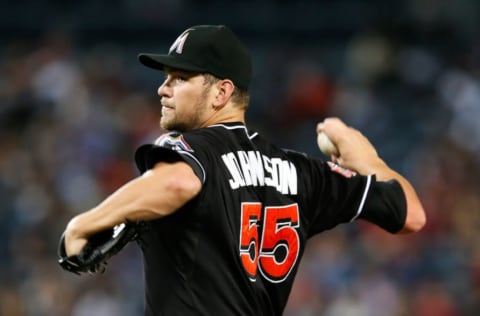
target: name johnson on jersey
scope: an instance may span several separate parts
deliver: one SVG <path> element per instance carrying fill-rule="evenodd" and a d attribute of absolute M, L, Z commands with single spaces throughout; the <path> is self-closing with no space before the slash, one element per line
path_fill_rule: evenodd
<path fill-rule="evenodd" d="M 238 151 L 228 153 L 221 156 L 223 161 L 229 172 L 231 177 L 229 181 L 231 189 L 236 189 L 247 186 L 268 186 L 276 188 L 276 190 L 284 194 L 297 195 L 297 172 L 295 166 L 289 161 L 278 158 L 273 158 L 263 155 L 258 151 Z"/>

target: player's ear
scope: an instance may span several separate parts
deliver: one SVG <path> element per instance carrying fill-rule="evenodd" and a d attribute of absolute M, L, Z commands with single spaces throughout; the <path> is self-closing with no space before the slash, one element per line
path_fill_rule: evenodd
<path fill-rule="evenodd" d="M 222 79 L 224 80 L 219 80 L 215 85 L 215 94 L 213 102 L 213 106 L 218 109 L 219 109 L 226 105 L 230 99 L 235 87 L 232 81 L 228 79 Z"/>

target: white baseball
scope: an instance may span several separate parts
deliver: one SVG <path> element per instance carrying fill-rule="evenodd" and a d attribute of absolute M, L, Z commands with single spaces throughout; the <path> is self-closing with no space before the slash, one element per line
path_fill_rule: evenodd
<path fill-rule="evenodd" d="M 317 143 L 319 147 L 319 148 L 325 155 L 329 156 L 333 155 L 338 156 L 338 150 L 329 138 L 324 132 L 320 132 L 317 136 Z"/>

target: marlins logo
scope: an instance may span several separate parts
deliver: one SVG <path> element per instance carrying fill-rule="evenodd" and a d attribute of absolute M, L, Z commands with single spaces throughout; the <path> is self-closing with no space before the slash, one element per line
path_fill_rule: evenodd
<path fill-rule="evenodd" d="M 355 176 L 356 176 L 356 172 L 350 170 L 342 167 L 330 161 L 327 161 L 327 163 L 332 171 L 336 172 L 347 178 L 349 178 Z"/>
<path fill-rule="evenodd" d="M 182 151 L 193 152 L 193 150 L 188 143 L 184 139 L 182 134 L 174 132 L 170 132 L 172 133 L 166 133 L 161 136 L 155 141 L 155 145 L 163 147 L 177 151 Z"/>
<path fill-rule="evenodd" d="M 171 46 L 169 50 L 169 54 L 170 54 L 174 51 L 178 54 L 182 54 L 183 50 L 183 47 L 188 36 L 190 31 L 194 30 L 190 28 L 190 29 L 185 30 L 174 42 Z"/>

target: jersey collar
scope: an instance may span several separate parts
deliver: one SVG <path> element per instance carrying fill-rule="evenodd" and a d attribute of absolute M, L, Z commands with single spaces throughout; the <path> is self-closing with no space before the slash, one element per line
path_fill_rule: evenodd
<path fill-rule="evenodd" d="M 219 123 L 208 126 L 208 128 L 215 127 L 223 127 L 227 129 L 246 128 L 245 124 L 244 124 L 241 122 L 226 122 L 224 123 Z"/>
<path fill-rule="evenodd" d="M 240 122 L 226 122 L 224 123 L 220 123 L 208 126 L 208 128 L 219 127 L 221 127 L 230 130 L 238 129 L 242 129 L 246 132 L 245 133 L 249 139 L 252 139 L 258 135 L 258 133 L 254 131 L 248 131 L 244 123 Z"/>

